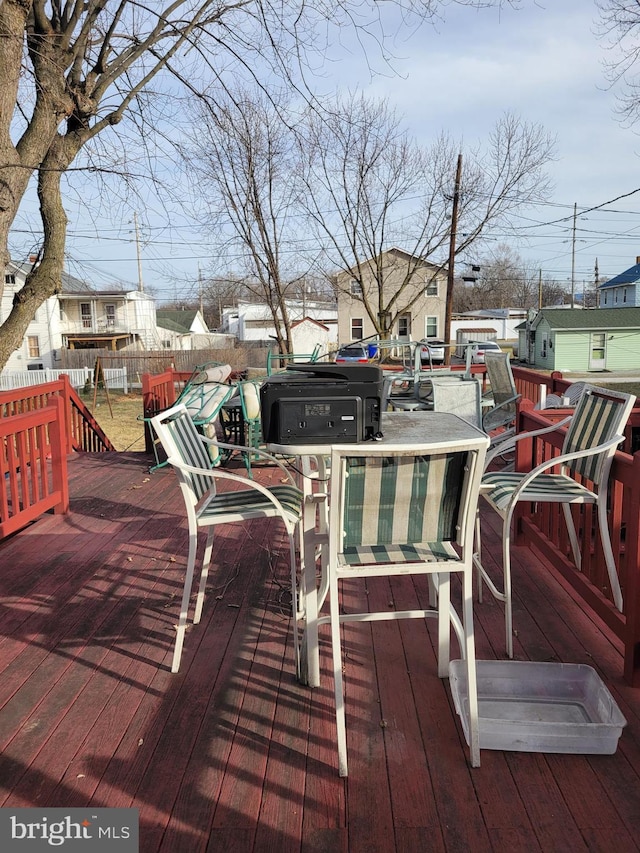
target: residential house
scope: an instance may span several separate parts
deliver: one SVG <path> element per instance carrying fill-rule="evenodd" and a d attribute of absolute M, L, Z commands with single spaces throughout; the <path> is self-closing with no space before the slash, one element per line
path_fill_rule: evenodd
<path fill-rule="evenodd" d="M 636 262 L 633 266 L 611 279 L 598 286 L 599 304 L 601 308 L 633 308 L 640 307 L 640 257 L 636 257 Z"/>
<path fill-rule="evenodd" d="M 328 347 L 334 348 L 337 343 L 337 309 L 335 303 L 321 300 L 306 299 L 304 300 L 286 300 L 286 306 L 291 323 L 295 347 L 298 348 L 298 338 L 304 337 L 304 343 L 300 342 L 303 347 L 310 346 L 310 353 L 318 342 L 323 348 Z M 235 335 L 239 341 L 275 341 L 275 329 L 270 309 L 265 303 L 239 302 L 236 306 L 223 309 L 220 328 L 224 332 Z M 304 324 L 303 330 L 296 332 L 296 325 L 304 320 L 312 321 Z"/>
<path fill-rule="evenodd" d="M 584 309 L 568 308 L 542 309 L 536 312 L 532 311 L 528 320 L 518 326 L 519 344 L 519 358 L 537 368 L 567 372 L 578 371 L 626 370 L 640 367 L 640 307 L 630 307 L 623 311 L 613 308 Z"/>
<path fill-rule="evenodd" d="M 399 291 L 411 271 L 415 270 L 400 300 L 400 305 L 411 306 L 399 312 L 390 330 L 392 338 L 417 340 L 427 337 L 441 337 L 444 333 L 444 326 L 446 303 L 446 271 L 401 249 L 392 248 L 382 253 L 381 260 L 383 296 L 382 307 L 386 307 L 395 293 Z M 338 301 L 338 337 L 341 344 L 372 337 L 376 331 L 363 302 L 362 289 L 375 307 L 380 305 L 376 292 L 378 285 L 375 259 L 370 259 L 365 266 L 362 286 L 352 273 L 342 271 L 336 275 L 336 289 Z"/>
<path fill-rule="evenodd" d="M 181 350 L 203 349 L 227 344 L 229 336 L 218 333 L 210 332 L 200 310 L 192 309 L 177 309 L 157 308 L 156 313 L 156 319 L 161 347 L 166 349 Z"/>
<path fill-rule="evenodd" d="M 107 348 L 113 350 L 145 350 L 159 347 L 153 298 L 142 292 L 122 289 L 96 290 L 87 283 L 63 272 L 61 292 L 45 300 L 38 309 L 28 328 L 22 345 L 11 355 L 6 366 L 8 370 L 55 368 L 59 365 L 61 348 Z M 9 315 L 15 294 L 23 285 L 32 263 L 20 264 L 11 262 L 6 266 L 4 288 L 0 306 L 0 324 Z"/>

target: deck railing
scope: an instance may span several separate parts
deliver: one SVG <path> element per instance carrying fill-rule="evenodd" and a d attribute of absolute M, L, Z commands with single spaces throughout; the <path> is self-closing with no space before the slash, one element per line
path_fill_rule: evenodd
<path fill-rule="evenodd" d="M 69 506 L 67 467 L 67 444 L 64 425 L 65 402 L 62 396 L 51 395 L 46 405 L 24 413 L 0 418 L 0 539 L 10 535 L 28 524 L 47 511 L 66 512 Z"/>
<path fill-rule="evenodd" d="M 67 445 L 67 452 L 80 451 L 95 452 L 114 451 L 115 447 L 101 428 L 75 390 L 66 375 L 62 375 L 57 380 L 37 386 L 20 388 L 0 392 L 0 419 L 35 411 L 46 406 L 53 397 L 61 397 L 64 402 L 64 420 Z"/>
<path fill-rule="evenodd" d="M 67 469 L 67 455 L 74 451 L 102 452 L 116 450 L 71 385 L 67 376 L 61 376 L 58 380 L 38 386 L 0 392 L 0 540 L 20 529 L 48 510 L 66 512 L 69 503 Z"/>
<path fill-rule="evenodd" d="M 616 558 L 623 595 L 623 613 L 616 609 L 611 598 L 606 567 L 600 540 L 596 515 L 593 506 L 577 505 L 572 507 L 578 533 L 582 560 L 581 571 L 573 563 L 567 531 L 560 504 L 521 505 L 516 522 L 518 543 L 535 547 L 563 576 L 588 607 L 607 624 L 624 645 L 624 677 L 630 683 L 640 687 L 640 452 L 632 455 L 618 450 L 613 463 L 610 480 L 608 512 L 613 551 Z M 558 455 L 563 441 L 564 428 L 517 444 L 516 470 L 527 471 L 540 462 Z M 546 415 L 534 410 L 531 402 L 527 400 L 520 406 L 518 432 L 534 430 L 549 424 Z"/>
<path fill-rule="evenodd" d="M 157 413 L 171 406 L 176 400 L 180 390 L 192 375 L 192 371 L 180 371 L 170 367 L 158 374 L 142 374 L 142 383 L 143 407 L 145 445 L 145 450 L 148 454 L 153 452 L 153 438 L 148 420 Z"/>

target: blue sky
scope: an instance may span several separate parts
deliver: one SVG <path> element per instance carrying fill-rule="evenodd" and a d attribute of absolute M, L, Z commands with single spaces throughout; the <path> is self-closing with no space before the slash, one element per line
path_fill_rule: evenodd
<path fill-rule="evenodd" d="M 445 9 L 445 20 L 434 25 L 424 25 L 392 41 L 394 77 L 370 49 L 371 63 L 379 73 L 372 75 L 359 50 L 351 50 L 343 32 L 335 43 L 322 85 L 325 92 L 336 86 L 362 89 L 369 95 L 388 98 L 417 139 L 428 146 L 443 129 L 469 147 L 485 139 L 504 111 L 514 112 L 527 122 L 538 122 L 557 139 L 557 160 L 548 168 L 556 189 L 549 203 L 528 211 L 514 223 L 520 226 L 519 239 L 505 239 L 529 264 L 560 281 L 571 277 L 573 238 L 573 208 L 577 205 L 575 244 L 575 281 L 592 279 L 596 257 L 601 276 L 614 276 L 633 264 L 640 253 L 640 192 L 628 195 L 640 187 L 640 138 L 635 130 L 623 127 L 616 116 L 616 90 L 610 90 L 604 72 L 605 46 L 595 35 L 596 10 L 594 0 L 522 0 L 521 10 L 474 10 L 453 6 Z M 170 228 L 165 213 L 150 205 L 140 212 L 143 280 L 161 299 L 196 290 L 197 277 L 210 273 L 210 255 L 200 235 L 177 209 L 172 211 Z M 97 227 L 70 208 L 69 271 L 104 287 L 116 279 L 137 286 L 138 274 L 132 216 L 99 218 Z"/>

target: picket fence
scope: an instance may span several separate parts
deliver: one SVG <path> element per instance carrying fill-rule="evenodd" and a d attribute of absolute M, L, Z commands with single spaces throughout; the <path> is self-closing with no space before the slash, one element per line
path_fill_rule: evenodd
<path fill-rule="evenodd" d="M 72 387 L 79 390 L 85 387 L 93 387 L 95 371 L 92 367 L 78 368 L 54 369 L 49 368 L 38 370 L 16 371 L 5 370 L 0 373 L 0 391 L 11 390 L 26 387 L 31 387 L 58 380 L 63 374 L 68 376 Z M 127 368 L 104 368 L 103 373 L 106 384 L 109 389 L 121 389 L 124 394 L 128 393 L 130 385 L 127 376 Z"/>

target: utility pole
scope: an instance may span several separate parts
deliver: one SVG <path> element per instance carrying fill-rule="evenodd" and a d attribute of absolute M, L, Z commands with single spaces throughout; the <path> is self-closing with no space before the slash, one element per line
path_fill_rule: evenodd
<path fill-rule="evenodd" d="M 539 272 L 538 285 L 538 308 L 542 310 L 543 304 L 542 278 L 542 271 L 540 268 Z"/>
<path fill-rule="evenodd" d="M 574 203 L 573 225 L 572 240 L 572 252 L 571 275 L 571 307 L 575 308 L 575 256 L 576 234 L 577 203 Z"/>
<path fill-rule="evenodd" d="M 454 273 L 456 240 L 458 209 L 462 168 L 462 154 L 458 155 L 453 197 L 450 234 L 448 267 L 444 330 L 445 352 L 445 364 L 450 364 L 451 356 L 450 340 L 454 284 Z"/>
<path fill-rule="evenodd" d="M 594 306 L 595 308 L 599 307 L 599 273 L 598 260 L 596 257 L 595 261 L 594 276 L 594 289 L 595 293 L 594 302 Z"/>
<path fill-rule="evenodd" d="M 203 292 L 202 274 L 201 273 L 200 266 L 198 263 L 198 276 L 199 298 L 199 304 L 200 312 L 204 318 Z"/>
<path fill-rule="evenodd" d="M 142 274 L 139 231 L 138 225 L 137 214 L 138 213 L 134 212 L 134 224 L 136 245 L 138 276 L 138 292 L 144 292 L 144 288 Z"/>

